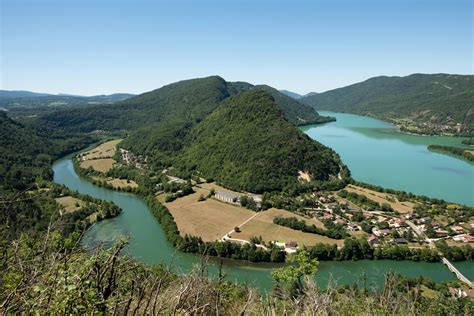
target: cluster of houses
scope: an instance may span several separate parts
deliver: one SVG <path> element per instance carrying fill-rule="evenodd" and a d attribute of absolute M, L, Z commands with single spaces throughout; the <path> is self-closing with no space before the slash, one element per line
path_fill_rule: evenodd
<path fill-rule="evenodd" d="M 474 237 L 467 233 L 465 228 L 459 224 L 454 225 L 447 227 L 445 227 L 430 217 L 417 217 L 416 213 L 410 213 L 405 216 L 406 218 L 412 220 L 417 226 L 420 231 L 426 232 L 428 226 L 432 227 L 435 233 L 438 238 L 451 237 L 455 241 L 459 242 L 470 243 L 474 242 Z M 474 224 L 470 224 L 470 228 L 474 228 Z"/>
<path fill-rule="evenodd" d="M 453 297 L 462 298 L 469 297 L 473 298 L 474 296 L 474 289 L 461 288 L 457 288 L 449 287 L 449 292 Z"/>
<path fill-rule="evenodd" d="M 120 148 L 121 159 L 125 164 L 133 166 L 139 169 L 146 170 L 148 167 L 147 162 L 149 157 L 145 157 L 140 155 L 136 155 L 129 151 L 122 148 Z"/>

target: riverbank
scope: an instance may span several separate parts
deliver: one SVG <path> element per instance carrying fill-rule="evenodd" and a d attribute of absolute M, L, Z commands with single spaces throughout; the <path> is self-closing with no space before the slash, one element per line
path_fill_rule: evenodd
<path fill-rule="evenodd" d="M 165 263 L 174 262 L 173 267 L 179 272 L 189 271 L 200 259 L 194 255 L 177 252 L 167 240 L 161 227 L 156 221 L 143 201 L 134 195 L 129 193 L 108 190 L 104 188 L 97 187 L 80 177 L 75 172 L 69 156 L 56 162 L 53 167 L 55 182 L 64 184 L 73 190 L 104 200 L 112 201 L 123 209 L 123 213 L 115 218 L 97 223 L 86 232 L 82 241 L 84 245 L 94 245 L 102 242 L 110 244 L 126 236 L 130 236 L 130 242 L 124 252 L 145 263 Z M 353 273 L 354 269 L 365 271 L 367 276 L 380 287 L 384 281 L 376 271 L 382 271 L 386 269 L 408 275 L 427 275 L 437 282 L 456 279 L 441 263 L 403 263 L 403 261 L 360 261 L 352 262 L 328 261 L 320 263 L 320 270 L 317 277 L 318 284 L 322 286 L 331 274 L 344 276 L 339 279 L 340 284 L 352 284 L 356 278 Z M 237 262 L 233 260 L 226 260 L 224 271 L 229 279 L 250 284 L 254 284 L 263 291 L 269 290 L 274 284 L 270 275 L 272 267 L 267 264 L 249 264 L 245 262 Z M 211 264 L 209 272 L 218 275 L 218 264 Z M 469 277 L 474 278 L 474 270 L 472 273 Z"/>
<path fill-rule="evenodd" d="M 351 177 L 358 181 L 393 189 L 467 205 L 474 206 L 474 179 L 474 169 L 471 164 L 463 160 L 442 154 L 430 152 L 427 147 L 433 145 L 469 147 L 461 142 L 466 139 L 460 137 L 422 136 L 409 135 L 397 132 L 394 125 L 376 119 L 349 114 L 330 112 L 320 112 L 324 115 L 330 115 L 336 117 L 338 121 L 329 123 L 302 128 L 305 133 L 312 138 L 335 150 L 351 171 Z"/>

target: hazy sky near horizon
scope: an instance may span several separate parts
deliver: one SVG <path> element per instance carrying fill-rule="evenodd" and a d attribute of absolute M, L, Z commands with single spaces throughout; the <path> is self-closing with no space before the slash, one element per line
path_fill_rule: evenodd
<path fill-rule="evenodd" d="M 0 42 L 0 89 L 88 95 L 119 92 L 142 93 L 179 80 L 218 74 L 229 81 L 245 81 L 256 84 L 265 83 L 277 88 L 303 93 L 314 91 L 320 92 L 362 81 L 370 77 L 381 75 L 407 75 L 413 73 L 444 73 L 473 74 L 473 1 L 455 0 L 299 1 L 229 1 L 186 1 L 64 0 L 48 1 L 0 0 L 1 35 Z"/>

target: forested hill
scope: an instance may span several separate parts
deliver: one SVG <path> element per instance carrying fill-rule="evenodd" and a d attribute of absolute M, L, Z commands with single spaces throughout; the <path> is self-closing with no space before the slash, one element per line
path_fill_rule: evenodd
<path fill-rule="evenodd" d="M 301 98 L 300 101 L 312 106 L 315 110 L 327 110 L 374 116 L 383 119 L 393 121 L 410 131 L 423 133 L 472 134 L 474 130 L 474 75 L 424 74 L 414 74 L 406 77 L 375 77 L 360 83 L 314 95 Z"/>
<path fill-rule="evenodd" d="M 217 76 L 187 80 L 174 83 L 111 105 L 100 105 L 89 107 L 85 109 L 68 109 L 49 114 L 40 119 L 40 123 L 56 128 L 63 128 L 74 131 L 89 132 L 96 130 L 129 130 L 165 121 L 170 122 L 175 121 L 185 121 L 191 124 L 198 122 L 215 109 L 221 101 L 241 91 L 256 88 L 252 85 L 247 83 L 230 83 Z M 272 93 L 283 110 L 287 119 L 295 125 L 315 123 L 327 121 L 328 119 L 320 116 L 310 107 L 300 103 L 284 95 L 280 92 L 270 87 L 261 87 L 267 89 L 272 89 Z"/>
<path fill-rule="evenodd" d="M 53 160 L 68 153 L 79 149 L 92 142 L 91 138 L 87 136 L 78 136 L 70 134 L 58 133 L 48 130 L 38 130 L 18 123 L 8 118 L 5 112 L 0 111 L 0 146 L 1 150 L 0 159 L 0 193 L 5 190 L 23 190 L 29 187 L 30 183 L 34 182 L 36 178 L 49 179 L 53 175 L 50 167 Z"/>
<path fill-rule="evenodd" d="M 183 152 L 180 156 L 180 166 L 186 166 L 188 170 L 201 172 L 205 177 L 210 177 L 232 188 L 254 192 L 260 192 L 272 190 L 281 190 L 287 185 L 296 184 L 299 170 L 309 173 L 314 180 L 327 180 L 330 175 L 336 176 L 339 171 L 339 161 L 337 155 L 330 149 L 312 140 L 284 119 L 281 110 L 271 95 L 264 91 L 258 89 L 241 93 L 227 100 L 201 123 L 195 127 L 186 141 Z"/>
<path fill-rule="evenodd" d="M 266 91 L 272 95 L 276 102 L 284 112 L 286 118 L 292 123 L 297 126 L 304 125 L 323 123 L 325 122 L 334 121 L 335 119 L 331 117 L 321 116 L 311 107 L 267 85 L 258 85 L 253 87 L 253 89 L 261 89 Z"/>

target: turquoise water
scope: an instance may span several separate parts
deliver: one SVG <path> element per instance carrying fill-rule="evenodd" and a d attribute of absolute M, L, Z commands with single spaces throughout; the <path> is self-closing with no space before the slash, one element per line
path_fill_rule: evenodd
<path fill-rule="evenodd" d="M 341 157 L 344 163 L 349 167 L 352 175 L 356 180 L 389 188 L 405 191 L 458 203 L 474 206 L 474 164 L 445 154 L 430 152 L 426 147 L 431 144 L 465 146 L 461 145 L 462 138 L 435 136 L 425 136 L 411 135 L 398 132 L 394 125 L 376 119 L 349 114 L 329 112 L 320 112 L 321 115 L 336 117 L 337 121 L 324 124 L 305 127 L 301 129 L 312 138 L 334 149 Z"/>
<path fill-rule="evenodd" d="M 159 263 L 170 265 L 177 273 L 189 271 L 200 262 L 200 258 L 194 255 L 178 252 L 166 241 L 162 228 L 152 215 L 144 202 L 135 195 L 101 188 L 80 177 L 75 172 L 69 156 L 55 162 L 53 166 L 55 182 L 65 185 L 72 190 L 104 200 L 112 201 L 123 209 L 123 213 L 115 218 L 99 222 L 87 230 L 83 238 L 83 245 L 94 245 L 100 243 L 111 243 L 127 236 L 131 239 L 126 249 L 127 254 L 143 262 L 152 264 Z M 439 263 L 434 263 L 399 261 L 372 261 L 364 260 L 362 261 L 330 262 L 321 262 L 316 279 L 319 286 L 325 287 L 331 279 L 340 285 L 358 283 L 364 286 L 363 275 L 366 275 L 368 287 L 379 287 L 383 285 L 385 273 L 391 271 L 410 276 L 426 275 L 437 281 L 455 280 L 454 276 L 446 267 Z M 239 261 L 225 260 L 223 270 L 228 279 L 250 284 L 263 291 L 269 291 L 274 284 L 270 274 L 272 269 L 281 265 L 263 263 L 255 264 Z M 474 278 L 474 273 L 471 263 L 462 263 L 460 268 L 469 278 Z M 209 265 L 210 274 L 215 276 L 218 272 L 218 265 L 214 258 Z"/>

